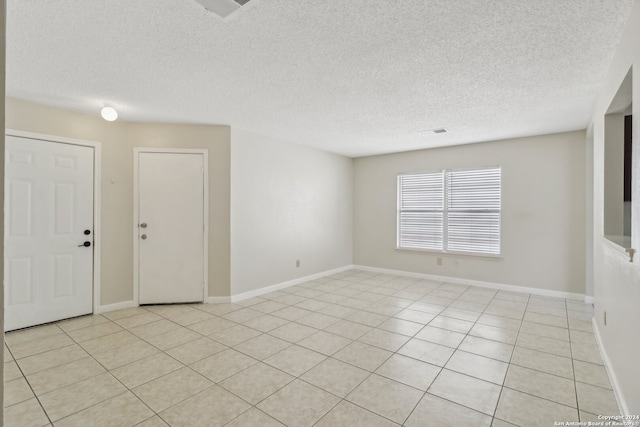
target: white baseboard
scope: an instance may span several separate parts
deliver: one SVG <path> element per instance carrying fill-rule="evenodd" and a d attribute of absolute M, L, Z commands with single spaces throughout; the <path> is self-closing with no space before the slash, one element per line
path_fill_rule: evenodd
<path fill-rule="evenodd" d="M 352 269 L 409 277 L 413 277 L 430 280 L 463 284 L 487 288 L 527 293 L 537 295 L 571 299 L 582 300 L 588 303 L 593 303 L 594 299 L 592 296 L 535 288 L 481 281 L 459 278 L 411 272 L 381 268 L 358 265 L 348 265 L 342 267 L 310 275 L 258 289 L 234 295 L 220 297 L 214 296 L 210 296 L 205 299 L 204 303 L 228 303 L 241 301 L 250 298 L 262 295 L 306 282 Z M 98 308 L 98 313 L 103 313 L 138 306 L 134 301 L 125 301 L 118 303 L 100 306 Z"/>
<path fill-rule="evenodd" d="M 221 303 L 236 302 L 262 295 L 289 287 L 334 274 L 352 269 L 352 265 L 346 266 L 302 277 L 288 281 L 276 284 L 250 291 L 230 296 L 231 297 L 208 297 L 206 301 L 208 303 Z"/>
<path fill-rule="evenodd" d="M 218 304 L 223 303 L 230 303 L 231 301 L 231 297 L 229 296 L 225 297 L 208 297 L 205 302 L 206 303 Z"/>
<path fill-rule="evenodd" d="M 595 336 L 605 368 L 609 377 L 621 414 L 627 415 L 631 415 L 627 404 L 621 391 L 617 377 L 602 341 L 597 323 L 595 318 L 592 319 L 592 324 Z"/>
<path fill-rule="evenodd" d="M 135 302 L 131 300 L 132 301 L 125 301 L 117 303 L 107 305 L 103 305 L 98 307 L 98 313 L 104 313 L 118 310 L 128 308 L 135 307 L 139 306 Z"/>
<path fill-rule="evenodd" d="M 580 300 L 585 300 L 585 295 L 581 294 L 564 292 L 544 289 L 497 283 L 460 278 L 402 271 L 357 265 L 352 268 L 367 271 L 402 276 L 419 278 L 423 279 L 468 285 L 501 290 L 533 294 L 536 295 L 553 297 Z"/>
<path fill-rule="evenodd" d="M 205 299 L 204 303 L 228 303 L 241 301 L 250 298 L 299 284 L 341 272 L 353 269 L 353 265 L 346 266 L 306 276 L 289 281 L 235 295 L 219 297 L 215 296 L 210 296 Z M 102 313 L 138 306 L 134 301 L 125 301 L 117 303 L 101 306 L 99 306 L 97 312 Z"/>

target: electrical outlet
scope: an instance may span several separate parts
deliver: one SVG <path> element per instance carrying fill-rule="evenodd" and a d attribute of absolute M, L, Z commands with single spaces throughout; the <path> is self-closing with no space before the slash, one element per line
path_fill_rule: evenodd
<path fill-rule="evenodd" d="M 438 257 L 436 261 L 437 265 L 440 265 L 441 267 L 442 263 L 442 258 L 440 257 Z"/>
<path fill-rule="evenodd" d="M 300 260 L 296 260 L 296 268 L 299 268 L 300 266 Z"/>

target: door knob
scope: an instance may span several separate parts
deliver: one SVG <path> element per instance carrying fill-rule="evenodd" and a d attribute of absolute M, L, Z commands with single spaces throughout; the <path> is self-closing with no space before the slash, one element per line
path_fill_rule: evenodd
<path fill-rule="evenodd" d="M 91 242 L 90 241 L 86 241 L 82 244 L 77 246 L 80 247 L 89 247 L 91 246 Z"/>
<path fill-rule="evenodd" d="M 146 240 L 147 239 L 147 235 L 146 234 L 142 234 L 141 237 L 142 240 Z"/>

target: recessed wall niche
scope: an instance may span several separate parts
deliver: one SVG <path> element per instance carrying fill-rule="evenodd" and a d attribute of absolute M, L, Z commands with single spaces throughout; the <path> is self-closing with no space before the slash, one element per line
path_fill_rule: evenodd
<path fill-rule="evenodd" d="M 630 69 L 620 86 L 605 115 L 604 131 L 605 135 L 604 154 L 604 234 L 606 238 L 626 248 L 631 247 L 631 219 L 632 151 L 632 112 L 633 108 L 632 99 L 632 70 Z"/>

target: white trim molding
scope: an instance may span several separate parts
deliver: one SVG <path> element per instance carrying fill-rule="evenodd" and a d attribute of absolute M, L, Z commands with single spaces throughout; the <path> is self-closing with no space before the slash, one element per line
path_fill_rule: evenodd
<path fill-rule="evenodd" d="M 313 280 L 353 269 L 353 264 L 338 268 L 329 270 L 318 273 L 302 277 L 288 281 L 272 285 L 238 294 L 227 297 L 208 297 L 206 300 L 207 303 L 224 303 L 237 302 L 293 286 Z"/>
<path fill-rule="evenodd" d="M 133 178 L 133 259 L 133 301 L 137 306 L 139 303 L 139 231 L 138 225 L 139 207 L 139 157 L 141 153 L 164 153 L 187 154 L 199 154 L 203 156 L 203 253 L 203 273 L 202 296 L 202 302 L 208 302 L 207 294 L 208 290 L 209 248 L 209 163 L 208 159 L 209 153 L 208 149 L 195 149 L 143 147 L 133 147 L 133 169 L 134 173 Z"/>
<path fill-rule="evenodd" d="M 575 300 L 585 300 L 585 295 L 581 294 L 564 292 L 544 289 L 505 284 L 444 276 L 410 272 L 357 265 L 353 265 L 354 269 L 400 276 L 411 277 L 444 282 L 461 284 L 486 288 L 510 291 L 514 292 L 527 293 L 535 295 L 570 299 Z"/>
<path fill-rule="evenodd" d="M 613 369 L 610 359 L 603 344 L 595 316 L 592 320 L 592 325 L 597 344 L 607 373 L 609 377 L 620 412 L 626 415 L 631 415 L 629 408 L 625 400 L 614 370 Z"/>
<path fill-rule="evenodd" d="M 230 296 L 224 297 L 217 297 L 213 296 L 212 298 L 211 296 L 207 298 L 205 302 L 210 304 L 214 304 L 231 303 L 231 298 Z"/>
<path fill-rule="evenodd" d="M 138 307 L 138 304 L 132 300 L 131 300 L 101 306 L 97 309 L 97 313 L 103 313 L 110 312 L 123 309 L 135 307 Z"/>
<path fill-rule="evenodd" d="M 487 288 L 545 296 L 570 299 L 575 300 L 582 300 L 586 302 L 593 302 L 593 297 L 588 297 L 582 294 L 564 292 L 521 286 L 480 281 L 468 279 L 449 277 L 380 268 L 358 265 L 349 265 L 342 267 L 268 286 L 251 291 L 229 296 L 210 296 L 204 302 L 211 303 L 225 303 L 236 302 L 262 295 L 323 277 L 354 269 L 372 272 L 388 274 L 407 277 L 413 277 L 430 280 L 452 283 L 456 283 Z"/>

